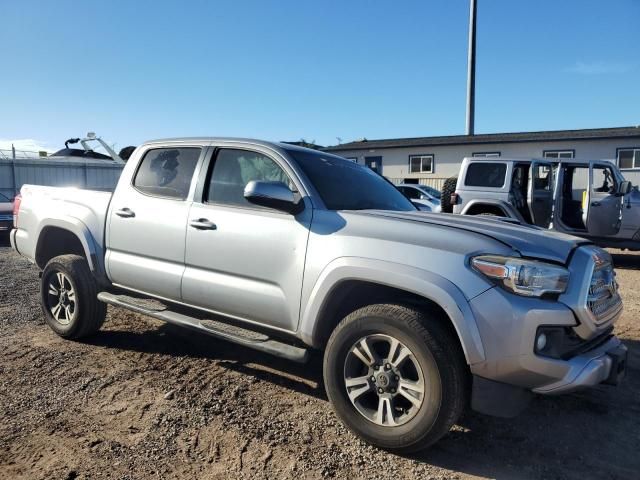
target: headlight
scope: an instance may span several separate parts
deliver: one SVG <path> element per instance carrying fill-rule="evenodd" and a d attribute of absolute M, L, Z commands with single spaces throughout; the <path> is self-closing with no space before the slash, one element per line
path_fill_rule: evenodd
<path fill-rule="evenodd" d="M 471 258 L 471 264 L 474 269 L 495 281 L 510 291 L 519 295 L 540 297 L 546 293 L 559 294 L 565 292 L 569 278 L 569 271 L 562 267 L 540 261 L 521 259 L 522 258 L 485 255 Z"/>

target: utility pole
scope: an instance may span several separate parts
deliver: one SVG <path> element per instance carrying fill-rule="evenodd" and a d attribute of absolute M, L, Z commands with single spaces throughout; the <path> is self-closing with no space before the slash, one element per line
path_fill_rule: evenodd
<path fill-rule="evenodd" d="M 475 75 L 476 53 L 476 15 L 477 9 L 476 4 L 476 0 L 470 0 L 469 28 L 468 37 L 468 65 L 467 88 L 466 128 L 466 135 L 474 135 L 475 111 Z"/>

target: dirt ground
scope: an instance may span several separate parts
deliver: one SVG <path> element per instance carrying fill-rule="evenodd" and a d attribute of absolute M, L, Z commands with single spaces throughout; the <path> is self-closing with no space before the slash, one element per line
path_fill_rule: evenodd
<path fill-rule="evenodd" d="M 625 304 L 625 313 L 615 329 L 631 351 L 627 379 L 620 387 L 602 387 L 562 397 L 535 398 L 528 410 L 516 419 L 504 420 L 468 413 L 444 440 L 425 453 L 412 457 L 395 456 L 365 445 L 345 429 L 334 415 L 322 387 L 320 356 L 315 356 L 308 365 L 300 366 L 220 341 L 199 336 L 132 313 L 110 309 L 103 332 L 79 344 L 58 338 L 44 323 L 38 302 L 38 270 L 10 249 L 5 239 L 0 240 L 0 478 L 128 478 L 339 478 L 362 479 L 392 478 L 457 479 L 493 478 L 502 479 L 640 479 L 640 286 L 640 254 L 614 253 Z"/>

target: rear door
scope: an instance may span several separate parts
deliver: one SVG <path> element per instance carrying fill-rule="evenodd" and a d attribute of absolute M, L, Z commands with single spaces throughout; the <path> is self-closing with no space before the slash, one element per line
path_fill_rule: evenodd
<path fill-rule="evenodd" d="M 192 191 L 195 187 L 194 176 L 197 164 L 203 156 L 201 147 L 182 146 L 163 148 L 151 148 L 144 153 L 130 184 L 118 186 L 111 202 L 109 222 L 107 232 L 107 247 L 106 264 L 111 281 L 120 286 L 173 300 L 180 300 L 180 288 L 184 265 L 186 227 Z"/>
<path fill-rule="evenodd" d="M 587 196 L 587 232 L 590 236 L 599 237 L 611 236 L 616 235 L 619 231 L 621 226 L 622 208 L 623 197 L 617 194 L 618 187 L 612 167 L 605 164 L 591 164 L 589 170 L 589 186 Z"/>
<path fill-rule="evenodd" d="M 245 186 L 251 181 L 284 181 L 294 192 L 298 190 L 282 159 L 268 151 L 257 148 L 220 148 L 215 152 L 203 182 L 203 192 L 197 194 L 190 210 L 186 238 L 186 267 L 182 283 L 182 294 L 184 302 L 234 318 L 267 325 L 289 331 L 296 330 L 299 316 L 301 291 L 306 249 L 312 213 L 310 206 L 295 215 L 249 203 L 243 196 Z"/>
<path fill-rule="evenodd" d="M 544 228 L 548 228 L 551 222 L 553 205 L 553 187 L 554 183 L 552 163 L 546 162 L 535 161 L 531 163 L 531 171 L 529 176 L 528 195 L 527 201 L 533 222 L 533 224 Z"/>

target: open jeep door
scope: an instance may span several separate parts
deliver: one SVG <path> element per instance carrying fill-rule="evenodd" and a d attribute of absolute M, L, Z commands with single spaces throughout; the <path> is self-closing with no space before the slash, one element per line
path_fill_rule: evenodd
<path fill-rule="evenodd" d="M 551 222 L 553 203 L 554 177 L 552 164 L 550 162 L 538 161 L 533 161 L 531 165 L 528 188 L 528 196 L 527 201 L 532 219 L 532 223 L 543 228 L 548 228 Z"/>
<path fill-rule="evenodd" d="M 623 196 L 619 191 L 621 186 L 617 184 L 612 167 L 604 164 L 591 164 L 589 170 L 589 185 L 586 195 L 586 205 L 582 205 L 586 213 L 586 226 L 589 236 L 602 237 L 615 235 L 620 231 L 622 212 Z"/>

